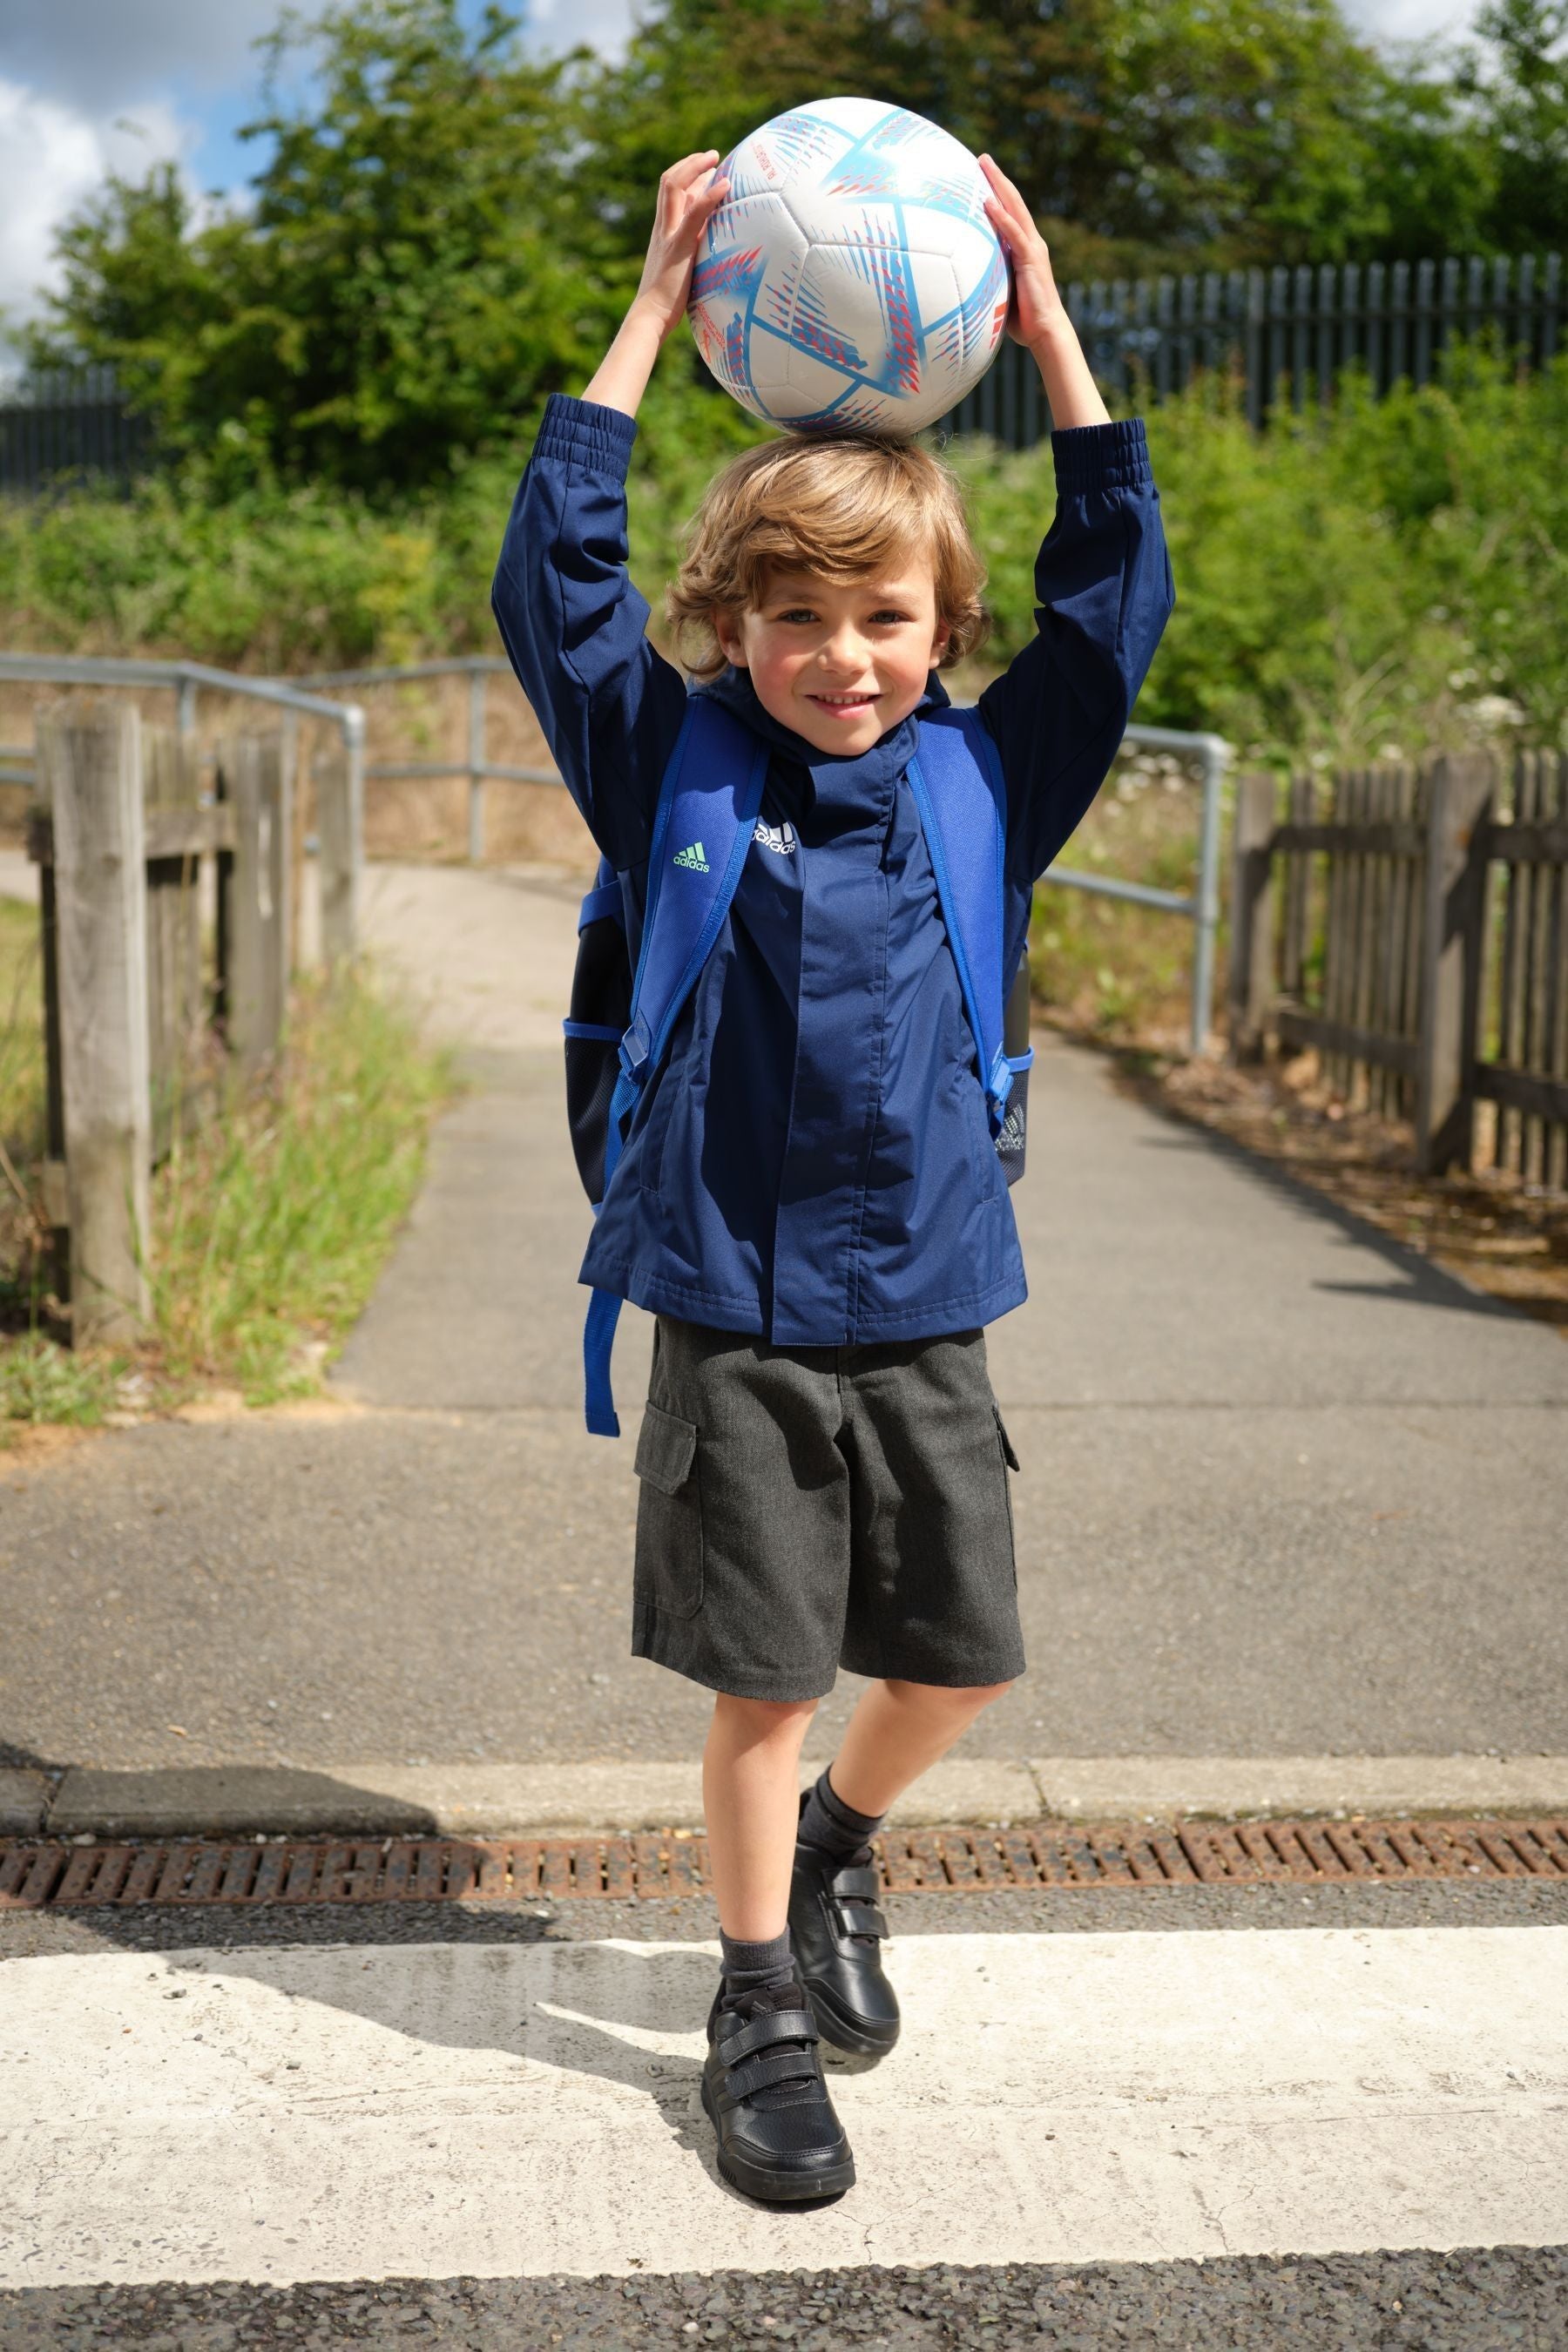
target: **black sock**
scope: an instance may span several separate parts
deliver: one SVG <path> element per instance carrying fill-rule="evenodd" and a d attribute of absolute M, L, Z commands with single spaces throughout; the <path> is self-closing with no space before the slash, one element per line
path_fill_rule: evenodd
<path fill-rule="evenodd" d="M 809 1793 L 797 1830 L 798 1838 L 837 1857 L 846 1858 L 859 1852 L 879 1831 L 885 1815 L 868 1816 L 850 1809 L 831 1787 L 828 1768 L 825 1768 Z"/>
<path fill-rule="evenodd" d="M 727 2001 L 757 1990 L 779 1989 L 789 1984 L 796 1974 L 788 1927 L 774 1939 L 750 1941 L 730 1937 L 721 1927 L 722 1997 Z"/>

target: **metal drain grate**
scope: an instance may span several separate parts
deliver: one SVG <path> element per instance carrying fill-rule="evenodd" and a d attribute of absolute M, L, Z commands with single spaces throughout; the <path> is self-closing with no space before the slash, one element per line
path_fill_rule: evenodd
<path fill-rule="evenodd" d="M 674 1832 L 575 1840 L 403 1839 L 110 1844 L 0 1843 L 0 1909 L 92 1905 L 368 1903 L 398 1901 L 525 1900 L 588 1896 L 643 1899 L 694 1896 L 709 1886 L 706 1841 L 691 1832 Z M 1000 1831 L 949 1827 L 881 1836 L 875 1846 L 886 1891 L 965 1893 L 1006 1888 L 1407 1882 L 1419 1879 L 1568 1879 L 1568 1822 L 1359 1820 L 1085 1827 L 1052 1824 Z"/>

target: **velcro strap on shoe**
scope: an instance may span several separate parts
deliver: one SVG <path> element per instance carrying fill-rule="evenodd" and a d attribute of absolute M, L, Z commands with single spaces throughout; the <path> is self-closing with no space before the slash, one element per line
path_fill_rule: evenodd
<path fill-rule="evenodd" d="M 729 2072 L 716 2102 L 721 2109 L 729 2110 L 763 2088 L 793 2079 L 820 2081 L 820 2071 L 814 2051 L 799 2048 L 769 2055 L 752 2054 Z"/>
<path fill-rule="evenodd" d="M 855 1900 L 845 1901 L 835 1896 L 833 1906 L 841 1934 L 889 1937 L 889 1931 L 884 1914 L 877 1905 Z"/>
<path fill-rule="evenodd" d="M 874 1900 L 881 1891 L 879 1874 L 873 1865 L 851 1865 L 836 1872 L 831 1879 L 831 1890 L 836 1896 L 853 1897 Z"/>
<path fill-rule="evenodd" d="M 820 2036 L 811 2013 L 805 2010 L 761 2012 L 745 2023 L 732 2035 L 715 2034 L 721 2063 L 728 2069 L 751 2053 L 783 2040 L 818 2042 Z"/>

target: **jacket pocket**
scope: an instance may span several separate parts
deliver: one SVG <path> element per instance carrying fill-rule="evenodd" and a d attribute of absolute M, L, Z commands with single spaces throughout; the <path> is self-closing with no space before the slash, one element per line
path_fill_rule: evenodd
<path fill-rule="evenodd" d="M 704 1549 L 697 1425 L 650 1402 L 646 1406 L 633 1465 L 641 1484 L 637 1514 L 634 1576 L 636 1590 L 659 1612 L 682 1617 L 693 1616 L 703 1602 Z"/>

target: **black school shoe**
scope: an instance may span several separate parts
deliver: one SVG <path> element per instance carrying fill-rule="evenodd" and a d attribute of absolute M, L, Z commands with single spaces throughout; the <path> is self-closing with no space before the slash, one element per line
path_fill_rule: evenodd
<path fill-rule="evenodd" d="M 821 2073 L 816 2053 L 818 2032 L 798 1980 L 784 1987 L 753 1991 L 721 2009 L 722 1982 L 708 2019 L 709 2050 L 701 2080 L 702 2104 L 717 2133 L 719 2170 L 731 2185 L 763 2203 L 790 2203 L 833 2197 L 849 2189 L 856 2178 L 852 2153 Z"/>
<path fill-rule="evenodd" d="M 882 1969 L 879 1942 L 889 1933 L 885 1916 L 875 1900 L 880 1885 L 867 1846 L 865 1862 L 845 1861 L 796 1839 L 787 1921 L 798 1969 L 823 2039 L 842 2052 L 879 2057 L 891 2050 L 900 2036 L 900 2012 L 896 1994 Z M 800 1798 L 803 1814 L 809 1792 Z"/>

